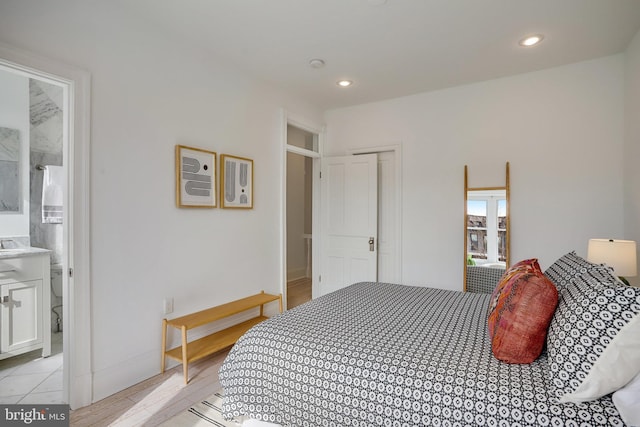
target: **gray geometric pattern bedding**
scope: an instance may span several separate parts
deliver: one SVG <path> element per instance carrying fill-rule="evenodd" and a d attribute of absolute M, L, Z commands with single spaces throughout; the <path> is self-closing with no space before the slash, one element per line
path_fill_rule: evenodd
<path fill-rule="evenodd" d="M 486 324 L 489 295 L 380 283 L 358 283 L 309 302 L 259 324 L 242 337 L 232 349 L 220 370 L 220 382 L 224 389 L 223 414 L 227 419 L 244 416 L 288 426 L 522 426 L 624 426 L 609 396 L 582 404 L 559 404 L 549 391 L 546 354 L 528 366 L 502 363 L 493 357 Z"/>

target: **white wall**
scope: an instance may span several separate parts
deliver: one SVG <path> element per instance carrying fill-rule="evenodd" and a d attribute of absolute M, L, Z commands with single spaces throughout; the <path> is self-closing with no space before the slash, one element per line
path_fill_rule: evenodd
<path fill-rule="evenodd" d="M 184 43 L 135 17 L 118 11 L 116 5 L 102 1 L 47 0 L 39 2 L 3 1 L 0 17 L 0 42 L 88 70 L 92 75 L 91 188 L 92 314 L 94 401 L 159 373 L 162 306 L 164 296 L 176 299 L 172 317 L 249 295 L 262 290 L 278 293 L 284 276 L 279 248 L 281 222 L 282 108 L 315 123 L 322 120 L 320 111 L 238 71 L 224 61 Z M 254 159 L 255 193 L 254 210 L 180 209 L 175 207 L 174 145 L 182 144 Z"/>
<path fill-rule="evenodd" d="M 624 164 L 625 204 L 625 238 L 640 243 L 640 112 L 640 32 L 638 32 L 625 53 L 625 137 Z M 628 279 L 635 286 L 640 286 L 640 275 Z M 640 247 L 638 253 L 640 259 Z"/>
<path fill-rule="evenodd" d="M 512 261 L 537 256 L 544 269 L 561 255 L 573 249 L 585 256 L 588 238 L 607 236 L 619 238 L 623 235 L 623 191 L 622 187 L 623 125 L 623 55 L 616 55 L 601 59 L 433 92 L 326 112 L 327 138 L 325 153 L 332 155 L 344 154 L 349 149 L 386 145 L 401 141 L 403 157 L 403 249 L 402 277 L 405 283 L 426 285 L 450 289 L 462 289 L 463 227 L 463 172 L 465 164 L 469 165 L 470 187 L 504 185 L 504 165 L 509 160 L 511 168 L 511 239 Z"/>
<path fill-rule="evenodd" d="M 29 78 L 0 69 L 0 127 L 15 129 L 19 131 L 21 147 L 20 158 L 20 172 L 22 201 L 22 209 L 20 213 L 10 212 L 0 212 L 0 237 L 29 236 L 29 106 Z"/>

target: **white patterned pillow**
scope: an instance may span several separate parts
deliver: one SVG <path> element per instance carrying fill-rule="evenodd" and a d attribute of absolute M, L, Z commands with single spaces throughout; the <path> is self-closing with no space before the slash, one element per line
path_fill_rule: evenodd
<path fill-rule="evenodd" d="M 589 275 L 594 279 L 601 282 L 609 282 L 622 283 L 614 274 L 613 269 L 603 264 L 594 264 L 577 255 L 575 251 L 571 251 L 557 260 L 548 268 L 544 271 L 544 275 L 552 281 L 559 290 L 566 286 L 578 275 Z"/>
<path fill-rule="evenodd" d="M 555 396 L 562 402 L 581 402 L 593 400 L 615 391 L 630 381 L 640 370 L 640 288 L 633 288 L 614 282 L 600 282 L 588 274 L 579 274 L 560 291 L 558 307 L 551 322 L 547 338 L 547 350 L 550 379 Z"/>

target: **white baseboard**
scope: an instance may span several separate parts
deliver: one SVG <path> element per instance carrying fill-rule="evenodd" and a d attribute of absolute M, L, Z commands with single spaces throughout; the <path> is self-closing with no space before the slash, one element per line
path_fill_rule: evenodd
<path fill-rule="evenodd" d="M 148 351 L 94 373 L 93 380 L 93 394 L 92 403 L 96 402 L 150 378 L 160 373 L 161 361 L 160 344 L 157 349 Z M 189 341 L 195 340 L 211 333 L 228 327 L 254 317 L 258 314 L 258 309 L 256 308 L 220 320 L 194 330 L 189 335 Z M 167 348 L 172 348 L 181 344 L 180 335 L 170 328 L 170 332 L 168 337 Z M 277 313 L 278 304 L 270 304 L 263 309 L 266 316 L 271 316 Z M 165 372 L 181 363 L 168 357 L 166 361 Z"/>
<path fill-rule="evenodd" d="M 103 399 L 158 374 L 160 365 L 160 355 L 159 351 L 150 351 L 130 359 L 125 362 L 114 365 L 94 373 L 93 384 L 93 403 Z"/>

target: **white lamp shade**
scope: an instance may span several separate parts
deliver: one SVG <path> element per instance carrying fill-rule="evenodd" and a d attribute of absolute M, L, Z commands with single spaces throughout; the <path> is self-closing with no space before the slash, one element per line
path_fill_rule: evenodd
<path fill-rule="evenodd" d="M 601 264 L 605 264 L 613 268 L 616 275 L 626 277 L 637 276 L 636 242 L 627 240 L 599 239 L 590 239 L 588 245 L 588 252 L 587 257 L 588 261 Z"/>

